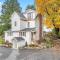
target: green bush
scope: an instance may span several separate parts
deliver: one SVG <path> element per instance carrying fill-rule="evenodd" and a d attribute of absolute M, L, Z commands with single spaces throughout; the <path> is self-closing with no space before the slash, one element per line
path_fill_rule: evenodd
<path fill-rule="evenodd" d="M 0 44 L 4 44 L 5 42 L 1 36 L 0 39 Z"/>
<path fill-rule="evenodd" d="M 53 46 L 53 42 L 48 36 L 45 40 L 46 46 L 48 48 L 52 47 Z"/>
<path fill-rule="evenodd" d="M 32 44 L 30 44 L 29 47 L 38 47 L 38 45 Z"/>

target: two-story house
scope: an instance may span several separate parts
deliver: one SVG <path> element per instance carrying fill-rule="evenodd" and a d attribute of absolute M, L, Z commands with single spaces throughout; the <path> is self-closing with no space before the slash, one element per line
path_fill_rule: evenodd
<path fill-rule="evenodd" d="M 17 48 L 21 46 L 24 46 L 26 42 L 28 45 L 32 43 L 30 42 L 35 39 L 35 35 L 36 31 L 35 26 L 35 22 L 36 12 L 34 10 L 28 9 L 30 10 L 26 10 L 24 13 L 20 13 L 20 14 L 16 12 L 14 12 L 11 16 L 11 29 L 7 31 L 5 31 L 5 41 L 9 41 L 9 42 L 13 43 L 13 48 Z"/>
<path fill-rule="evenodd" d="M 16 48 L 20 47 L 25 46 L 26 42 L 28 45 L 31 44 L 32 41 L 35 40 L 39 40 L 39 20 L 37 19 L 36 21 L 36 18 L 37 14 L 35 10 L 29 9 L 24 12 L 22 13 L 17 13 L 16 11 L 12 14 L 10 18 L 11 20 L 11 29 L 7 31 L 5 31 L 5 41 L 8 41 L 14 45 L 11 47 Z M 42 34 L 43 33 L 43 31 L 48 32 L 52 31 L 50 30 L 52 29 L 48 29 L 44 26 L 43 25 L 43 29 Z M 42 35 L 42 36 L 43 36 L 44 35 Z"/>

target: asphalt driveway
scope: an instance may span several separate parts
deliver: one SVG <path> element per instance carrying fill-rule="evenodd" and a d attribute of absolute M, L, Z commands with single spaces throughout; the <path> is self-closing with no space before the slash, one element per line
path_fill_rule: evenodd
<path fill-rule="evenodd" d="M 60 60 L 60 51 L 58 52 L 55 51 L 51 49 L 22 49 L 18 51 L 19 50 L 7 48 L 1 48 L 0 46 L 0 60 Z"/>

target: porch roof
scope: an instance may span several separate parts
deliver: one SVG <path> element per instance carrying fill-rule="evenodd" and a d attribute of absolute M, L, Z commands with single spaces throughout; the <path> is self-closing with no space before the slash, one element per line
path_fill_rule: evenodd
<path fill-rule="evenodd" d="M 22 31 L 34 31 L 35 32 L 36 31 L 35 28 L 26 28 L 21 30 Z"/>
<path fill-rule="evenodd" d="M 4 32 L 16 32 L 25 31 L 29 31 L 36 32 L 36 29 L 34 28 L 27 28 L 20 30 L 16 31 L 12 31 L 11 29 L 7 31 Z"/>

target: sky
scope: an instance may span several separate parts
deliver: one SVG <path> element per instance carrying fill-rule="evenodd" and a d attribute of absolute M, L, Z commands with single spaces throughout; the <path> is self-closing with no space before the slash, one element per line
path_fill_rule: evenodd
<path fill-rule="evenodd" d="M 26 9 L 27 5 L 33 5 L 34 4 L 34 0 L 18 0 L 20 4 L 20 6 L 21 6 L 23 11 Z"/>
<path fill-rule="evenodd" d="M 0 15 L 1 15 L 2 3 L 0 1 Z"/>
<path fill-rule="evenodd" d="M 24 12 L 28 4 L 29 5 L 33 5 L 34 4 L 34 0 L 18 0 L 19 3 L 22 8 L 23 13 Z M 0 0 L 0 14 L 1 12 L 1 7 L 3 3 L 5 0 Z"/>

